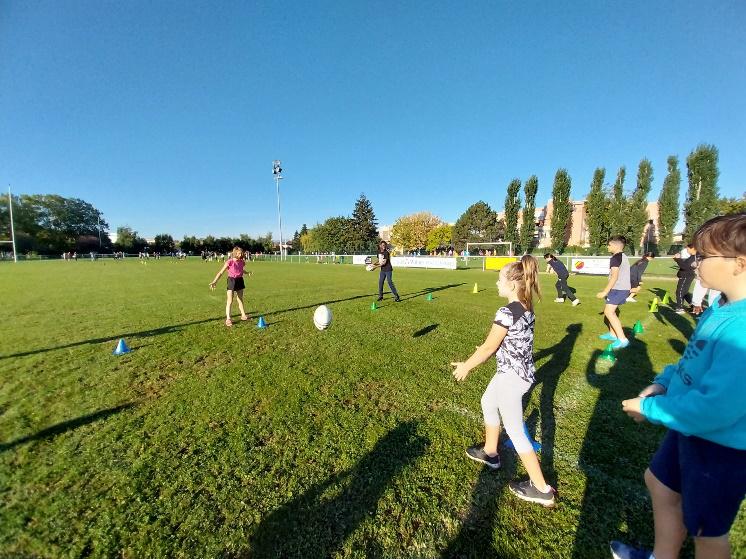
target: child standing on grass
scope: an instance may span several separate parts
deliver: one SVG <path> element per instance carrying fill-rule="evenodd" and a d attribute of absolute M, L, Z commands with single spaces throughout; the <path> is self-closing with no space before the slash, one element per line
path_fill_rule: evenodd
<path fill-rule="evenodd" d="M 644 254 L 642 258 L 630 266 L 630 294 L 626 301 L 629 302 L 637 302 L 634 296 L 638 295 L 641 289 L 642 281 L 642 277 L 650 261 L 654 258 L 654 254 L 651 251 Z"/>
<path fill-rule="evenodd" d="M 619 306 L 624 304 L 629 296 L 631 287 L 630 276 L 630 267 L 627 255 L 623 253 L 626 243 L 626 237 L 619 235 L 610 238 L 607 247 L 611 253 L 609 278 L 606 287 L 595 296 L 599 298 L 605 298 L 606 302 L 604 309 L 604 321 L 610 331 L 599 336 L 603 340 L 612 341 L 611 349 L 620 349 L 628 346 L 629 342 L 623 330 L 617 311 Z"/>
<path fill-rule="evenodd" d="M 545 253 L 544 258 L 548 265 L 557 275 L 558 279 L 555 285 L 557 292 L 557 298 L 553 301 L 556 303 L 564 303 L 566 297 L 570 300 L 573 306 L 580 304 L 580 300 L 576 298 L 571 288 L 567 285 L 567 280 L 569 277 L 569 273 L 565 265 L 561 262 L 551 253 Z"/>
<path fill-rule="evenodd" d="M 721 291 L 727 302 L 720 298 L 704 312 L 679 363 L 667 366 L 637 398 L 622 401 L 623 411 L 638 422 L 645 420 L 666 426 L 669 430 L 645 473 L 645 480 L 652 498 L 655 539 L 653 551 L 640 550 L 618 542 L 611 542 L 612 556 L 618 559 L 667 559 L 677 557 L 687 534 L 694 537 L 696 559 L 726 559 L 730 557 L 728 534 L 746 493 L 746 378 L 743 364 L 746 358 L 746 213 L 717 217 L 707 222 L 695 233 L 694 244 L 697 250 L 698 274 L 703 286 Z"/>
<path fill-rule="evenodd" d="M 242 321 L 249 320 L 245 312 L 243 302 L 243 293 L 245 286 L 243 277 L 245 262 L 243 250 L 239 247 L 234 247 L 230 258 L 223 266 L 210 284 L 210 288 L 214 290 L 218 280 L 226 270 L 228 270 L 226 312 L 226 316 L 225 325 L 229 327 L 233 325 L 231 318 L 231 310 L 232 302 L 235 297 L 240 311 Z M 251 271 L 248 276 L 252 276 Z"/>
<path fill-rule="evenodd" d="M 536 453 L 524 430 L 522 399 L 534 382 L 535 368 L 533 360 L 533 349 L 535 317 L 533 311 L 533 296 L 540 297 L 536 259 L 529 255 L 524 255 L 519 262 L 513 262 L 501 269 L 498 283 L 498 293 L 508 299 L 508 304 L 498 310 L 492 327 L 486 339 L 466 362 L 451 363 L 455 368 L 453 375 L 458 382 L 464 380 L 472 369 L 488 360 L 493 354 L 497 357 L 497 372 L 490 382 L 481 400 L 485 426 L 485 443 L 467 448 L 466 453 L 468 457 L 496 470 L 501 465 L 498 449 L 498 441 L 501 429 L 501 421 L 531 479 L 521 482 L 510 481 L 509 490 L 520 499 L 541 504 L 548 507 L 555 504 L 555 490 L 545 481 Z"/>

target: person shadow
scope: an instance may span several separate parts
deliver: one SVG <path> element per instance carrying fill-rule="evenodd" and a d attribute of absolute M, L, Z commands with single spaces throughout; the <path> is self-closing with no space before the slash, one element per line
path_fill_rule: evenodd
<path fill-rule="evenodd" d="M 557 487 L 557 477 L 554 462 L 554 455 L 556 424 L 554 408 L 554 400 L 561 374 L 568 369 L 574 348 L 579 337 L 582 332 L 582 324 L 576 323 L 567 325 L 565 336 L 554 345 L 541 350 L 534 355 L 534 362 L 538 361 L 548 356 L 552 357 L 538 368 L 535 374 L 536 381 L 524 397 L 524 409 L 527 409 L 532 394 L 541 384 L 541 394 L 539 400 L 539 413 L 541 421 L 541 445 L 540 459 L 542 470 L 547 481 L 550 485 Z M 531 413 L 527 422 L 530 433 L 536 433 L 536 413 Z"/>
<path fill-rule="evenodd" d="M 599 391 L 579 455 L 578 466 L 585 474 L 586 483 L 576 530 L 572 558 L 577 559 L 593 559 L 610 556 L 609 542 L 614 539 L 649 547 L 653 540 L 653 524 L 650 500 L 643 479 L 643 474 L 664 432 L 649 424 L 637 425 L 622 410 L 621 401 L 635 397 L 655 377 L 646 344 L 638 338 L 631 338 L 629 347 L 615 353 L 616 360 L 613 364 L 601 358 L 602 350 L 594 350 L 586 367 L 587 383 Z"/>
<path fill-rule="evenodd" d="M 312 557 L 316 558 L 337 556 L 346 540 L 364 520 L 376 514 L 377 504 L 387 487 L 407 466 L 415 461 L 425 453 L 429 440 L 417 433 L 418 421 L 409 421 L 400 424 L 382 437 L 371 451 L 360 460 L 354 468 L 331 476 L 326 480 L 311 487 L 301 495 L 284 504 L 264 518 L 255 531 L 248 550 L 237 557 L 268 558 Z M 370 542 L 364 556 L 381 556 L 376 542 Z"/>

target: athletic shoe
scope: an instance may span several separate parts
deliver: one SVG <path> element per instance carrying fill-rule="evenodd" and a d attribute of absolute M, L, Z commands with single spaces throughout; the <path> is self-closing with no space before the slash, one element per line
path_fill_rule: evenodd
<path fill-rule="evenodd" d="M 493 469 L 497 469 L 501 467 L 501 463 L 499 453 L 495 456 L 491 457 L 484 452 L 484 444 L 479 444 L 466 449 L 467 456 L 471 459 L 484 464 Z"/>
<path fill-rule="evenodd" d="M 401 299 L 398 297 L 397 296 L 394 300 L 394 302 L 401 302 Z"/>
<path fill-rule="evenodd" d="M 564 303 L 565 299 L 563 298 L 558 298 L 560 297 L 554 299 L 555 304 L 556 303 Z"/>
<path fill-rule="evenodd" d="M 572 302 L 572 306 L 576 306 L 580 304 L 582 302 L 578 299 L 576 299 Z"/>
<path fill-rule="evenodd" d="M 611 552 L 614 559 L 648 559 L 652 556 L 652 551 L 632 547 L 618 541 L 612 541 L 610 545 Z"/>
<path fill-rule="evenodd" d="M 630 343 L 628 339 L 620 340 L 622 339 L 618 339 L 613 343 L 611 344 L 611 348 L 615 350 L 618 349 L 623 349 L 629 346 L 629 342 Z"/>
<path fill-rule="evenodd" d="M 631 296 L 626 299 L 626 302 L 635 303 L 638 301 L 633 297 Z"/>
<path fill-rule="evenodd" d="M 540 504 L 546 507 L 552 507 L 555 503 L 555 490 L 550 487 L 546 493 L 538 490 L 529 479 L 522 482 L 517 482 L 513 481 L 509 482 L 508 486 L 511 492 L 518 498 L 526 501 Z"/>
<path fill-rule="evenodd" d="M 676 314 L 684 314 L 686 313 L 685 309 L 680 307 L 681 308 L 676 308 L 675 311 Z"/>
<path fill-rule="evenodd" d="M 383 297 L 380 297 L 376 300 L 380 302 L 381 301 L 383 301 Z"/>
<path fill-rule="evenodd" d="M 599 336 L 600 339 L 613 342 L 618 340 L 618 338 L 612 334 L 610 333 L 606 333 Z"/>

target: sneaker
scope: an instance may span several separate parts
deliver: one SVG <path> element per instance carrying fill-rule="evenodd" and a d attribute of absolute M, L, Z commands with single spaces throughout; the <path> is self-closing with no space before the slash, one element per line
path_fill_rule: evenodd
<path fill-rule="evenodd" d="M 613 342 L 619 340 L 613 334 L 609 333 L 606 333 L 599 336 L 600 339 Z"/>
<path fill-rule="evenodd" d="M 580 304 L 582 302 L 578 299 L 576 299 L 572 302 L 572 306 L 576 306 Z"/>
<path fill-rule="evenodd" d="M 618 541 L 612 541 L 610 545 L 611 552 L 614 559 L 648 559 L 652 556 L 652 551 L 632 547 Z"/>
<path fill-rule="evenodd" d="M 377 300 L 378 302 L 383 301 L 383 297 L 379 297 Z"/>
<path fill-rule="evenodd" d="M 626 299 L 626 302 L 635 303 L 638 301 L 633 297 L 631 296 Z"/>
<path fill-rule="evenodd" d="M 686 312 L 684 308 L 676 308 L 675 311 L 676 314 L 685 314 Z"/>
<path fill-rule="evenodd" d="M 397 296 L 394 300 L 394 302 L 401 302 L 401 299 Z"/>
<path fill-rule="evenodd" d="M 467 456 L 471 459 L 484 464 L 493 469 L 497 469 L 501 467 L 501 463 L 499 453 L 495 456 L 491 457 L 484 452 L 484 443 L 467 448 L 466 451 Z"/>
<path fill-rule="evenodd" d="M 514 495 L 520 499 L 530 502 L 541 504 L 546 507 L 552 507 L 555 503 L 555 490 L 550 487 L 546 493 L 539 491 L 529 479 L 525 481 L 521 482 L 510 481 L 508 485 L 509 489 Z"/>
<path fill-rule="evenodd" d="M 622 339 L 618 339 L 613 343 L 611 344 L 611 348 L 615 350 L 618 349 L 623 349 L 629 346 L 629 342 L 630 343 L 628 339 L 620 340 Z"/>
<path fill-rule="evenodd" d="M 560 297 L 554 299 L 555 304 L 556 303 L 564 303 L 565 298 L 558 298 Z"/>

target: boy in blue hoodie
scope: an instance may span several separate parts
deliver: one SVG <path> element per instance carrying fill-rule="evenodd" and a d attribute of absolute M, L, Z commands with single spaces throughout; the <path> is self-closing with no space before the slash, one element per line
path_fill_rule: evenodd
<path fill-rule="evenodd" d="M 613 557 L 619 559 L 676 559 L 688 532 L 694 539 L 697 559 L 726 559 L 730 557 L 728 534 L 746 492 L 746 336 L 746 213 L 714 218 L 703 225 L 695 235 L 699 279 L 704 286 L 721 291 L 724 297 L 714 303 L 702 316 L 679 363 L 669 366 L 636 398 L 622 402 L 623 410 L 633 419 L 667 426 L 669 430 L 645 473 L 645 479 L 652 498 L 655 532 L 654 551 L 639 550 L 618 542 L 611 543 Z"/>

